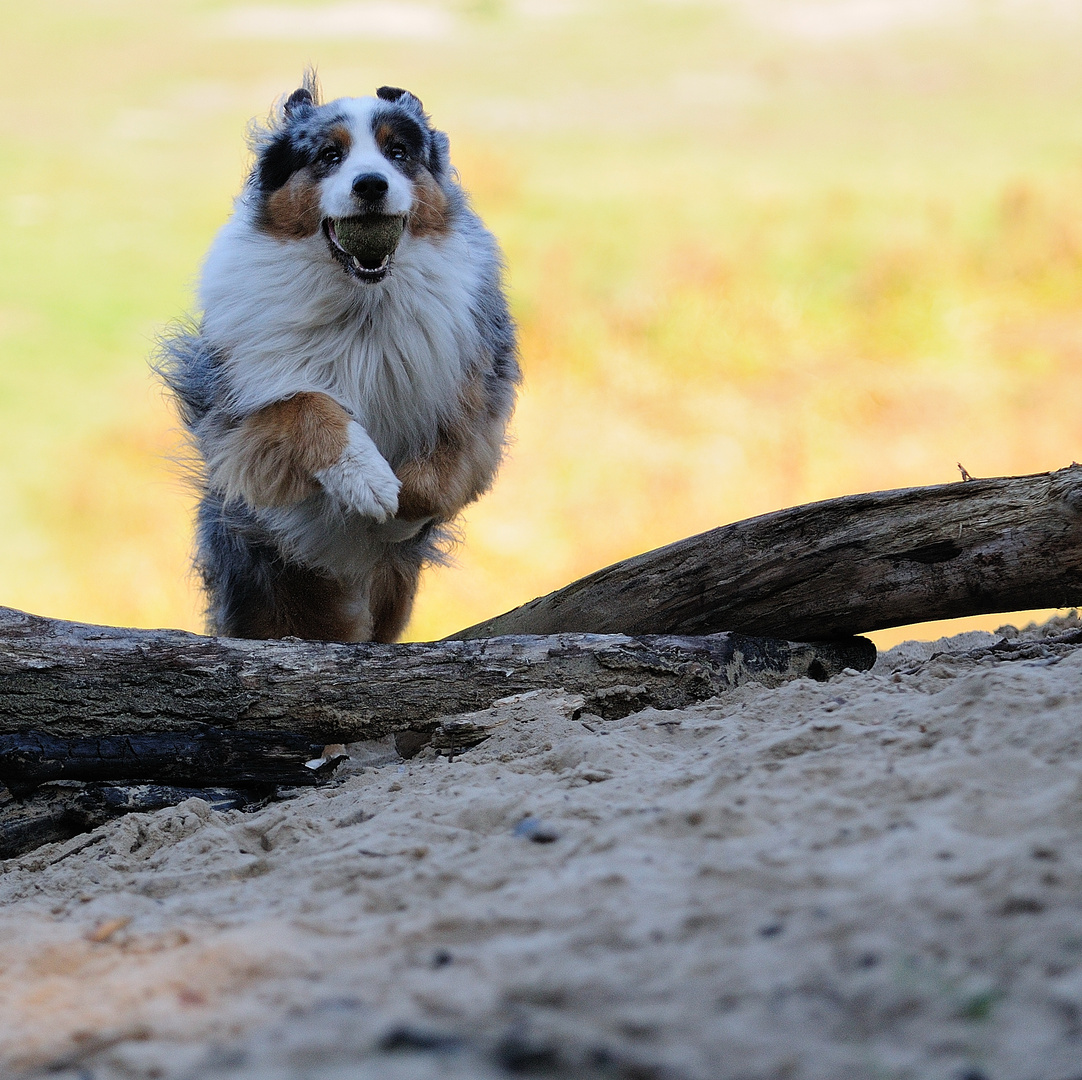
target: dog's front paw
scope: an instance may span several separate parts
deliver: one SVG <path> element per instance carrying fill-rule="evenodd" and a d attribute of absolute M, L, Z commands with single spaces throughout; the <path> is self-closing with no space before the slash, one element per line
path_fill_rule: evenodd
<path fill-rule="evenodd" d="M 347 446 L 337 462 L 314 473 L 315 477 L 327 492 L 341 503 L 343 507 L 380 522 L 394 515 L 397 510 L 400 481 L 362 426 L 351 420 L 349 426 Z"/>

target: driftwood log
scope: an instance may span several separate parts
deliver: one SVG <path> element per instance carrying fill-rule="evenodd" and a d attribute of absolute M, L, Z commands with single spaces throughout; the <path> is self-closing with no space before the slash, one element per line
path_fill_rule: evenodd
<path fill-rule="evenodd" d="M 1076 464 L 1056 472 L 855 495 L 779 511 L 709 531 L 599 570 L 553 593 L 451 636 L 455 639 L 484 638 L 507 634 L 603 633 L 708 634 L 723 630 L 803 641 L 837 638 L 910 623 L 1036 608 L 1082 605 L 1082 467 Z"/>
<path fill-rule="evenodd" d="M 15 791 L 50 780 L 152 780 L 177 785 L 303 784 L 316 778 L 305 763 L 322 743 L 343 743 L 403 733 L 434 733 L 446 717 L 487 708 L 497 700 L 536 689 L 567 688 L 583 695 L 586 710 L 611 719 L 651 705 L 669 709 L 700 701 L 749 680 L 771 685 L 802 676 L 824 679 L 846 667 L 865 670 L 875 661 L 875 647 L 865 639 L 808 645 L 725 634 L 705 637 L 564 635 L 398 645 L 217 639 L 176 631 L 144 631 L 61 622 L 0 608 L 0 781 Z"/>

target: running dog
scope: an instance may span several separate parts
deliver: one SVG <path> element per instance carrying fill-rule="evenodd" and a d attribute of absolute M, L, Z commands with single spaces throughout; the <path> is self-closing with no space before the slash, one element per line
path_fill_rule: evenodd
<path fill-rule="evenodd" d="M 159 364 L 198 454 L 197 567 L 207 594 L 209 632 L 233 637 L 395 641 L 406 625 L 423 565 L 440 559 L 450 539 L 449 522 L 491 485 L 502 456 L 519 376 L 515 333 L 503 290 L 501 252 L 470 204 L 450 164 L 448 137 L 432 127 L 419 98 L 399 88 L 381 87 L 374 96 L 322 102 L 313 72 L 283 101 L 268 124 L 251 129 L 254 165 L 232 214 L 208 251 L 200 282 L 201 319 L 165 339 Z"/>

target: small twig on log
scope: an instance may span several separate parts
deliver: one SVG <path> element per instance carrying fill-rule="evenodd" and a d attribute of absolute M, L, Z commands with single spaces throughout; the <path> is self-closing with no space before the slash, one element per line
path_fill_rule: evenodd
<path fill-rule="evenodd" d="M 967 616 L 1082 604 L 1082 465 L 1051 473 L 1001 479 L 965 479 L 964 483 L 855 495 L 780 511 L 722 527 L 610 566 L 546 596 L 452 635 L 461 640 L 508 634 L 549 634 L 569 632 L 706 634 L 725 630 L 804 641 L 838 638 L 898 625 Z"/>

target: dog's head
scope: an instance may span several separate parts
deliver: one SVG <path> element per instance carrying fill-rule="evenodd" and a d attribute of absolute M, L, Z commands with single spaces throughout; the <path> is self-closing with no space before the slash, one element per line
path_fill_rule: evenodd
<path fill-rule="evenodd" d="M 258 228 L 282 240 L 306 240 L 321 233 L 329 256 L 356 282 L 369 284 L 381 281 L 391 269 L 393 256 L 404 230 L 416 238 L 437 238 L 451 228 L 454 209 L 446 135 L 433 129 L 419 99 L 405 90 L 382 86 L 372 98 L 344 98 L 321 105 L 315 77 L 309 76 L 302 87 L 285 99 L 269 129 L 257 131 L 255 141 L 257 157 L 249 182 Z"/>

